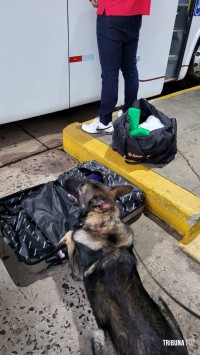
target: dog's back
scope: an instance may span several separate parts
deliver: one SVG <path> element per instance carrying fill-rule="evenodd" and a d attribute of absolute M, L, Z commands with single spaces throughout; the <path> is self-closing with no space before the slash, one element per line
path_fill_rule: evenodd
<path fill-rule="evenodd" d="M 98 262 L 93 272 L 85 277 L 85 284 L 88 296 L 90 302 L 99 327 L 104 330 L 112 341 L 116 350 L 115 354 L 126 355 L 140 355 L 187 354 L 186 346 L 166 347 L 163 340 L 173 339 L 174 340 L 182 340 L 182 345 L 184 344 L 182 335 L 170 311 L 167 311 L 171 320 L 171 324 L 166 319 L 155 302 L 150 297 L 144 288 L 139 277 L 136 266 L 136 260 L 131 248 L 122 248 L 112 251 L 103 251 L 99 255 Z M 100 347 L 99 334 L 96 337 L 96 349 Z M 104 341 L 104 351 L 102 354 L 109 354 L 109 350 L 106 351 L 105 338 Z M 94 354 L 101 354 L 101 352 L 97 352 Z"/>

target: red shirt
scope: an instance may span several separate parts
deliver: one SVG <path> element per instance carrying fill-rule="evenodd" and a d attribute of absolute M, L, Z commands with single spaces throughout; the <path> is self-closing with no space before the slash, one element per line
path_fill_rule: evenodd
<path fill-rule="evenodd" d="M 150 11 L 151 0 L 99 0 L 98 8 L 97 10 L 97 14 L 102 15 L 105 10 L 106 15 L 109 16 L 125 16 L 140 15 L 138 14 L 145 15 L 149 15 Z"/>

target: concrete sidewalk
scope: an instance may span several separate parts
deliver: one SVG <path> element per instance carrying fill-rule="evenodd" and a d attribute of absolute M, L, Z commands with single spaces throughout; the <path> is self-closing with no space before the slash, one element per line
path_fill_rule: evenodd
<path fill-rule="evenodd" d="M 90 339 L 91 331 L 96 325 L 84 291 L 82 283 L 74 282 L 70 275 L 70 268 L 68 262 L 44 271 L 38 274 L 30 274 L 24 265 L 18 261 L 10 248 L 0 239 L 0 325 L 0 354 L 5 355 L 15 354 L 22 355 L 58 354 L 65 355 L 72 354 L 91 355 Z M 60 173 L 78 164 L 76 159 L 62 149 L 62 130 L 68 124 L 69 130 L 76 121 L 80 122 L 95 116 L 97 111 L 97 105 L 94 104 L 79 108 L 74 112 L 69 111 L 64 112 L 11 124 L 0 126 L 0 198 L 4 196 L 34 185 L 56 179 Z M 176 239 L 144 215 L 132 225 L 135 235 L 135 247 L 153 276 L 175 297 L 192 310 L 200 314 L 200 266 L 179 249 Z M 148 292 L 155 298 L 162 296 L 169 306 L 178 322 L 187 341 L 189 354 L 198 355 L 200 347 L 200 321 L 185 311 L 167 296 L 149 276 L 147 272 L 139 261 L 139 269 L 140 275 Z M 197 176 L 187 167 L 190 174 L 190 182 L 192 187 L 192 176 Z M 198 187 L 196 183 L 196 190 L 191 192 L 198 196 Z M 182 179 L 186 180 L 183 173 Z M 177 168 L 181 168 L 179 162 Z M 194 143 L 194 148 L 198 147 Z"/>

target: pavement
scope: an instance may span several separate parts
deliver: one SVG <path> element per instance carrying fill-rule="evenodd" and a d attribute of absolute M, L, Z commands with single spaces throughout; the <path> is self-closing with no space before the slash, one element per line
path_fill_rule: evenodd
<path fill-rule="evenodd" d="M 19 263 L 11 249 L 0 238 L 0 341 L 0 354 L 36 355 L 40 354 L 91 355 L 90 337 L 91 332 L 96 326 L 82 283 L 73 281 L 70 274 L 70 268 L 67 262 L 35 274 L 30 273 L 23 263 Z M 186 192 L 176 202 L 178 206 L 178 226 L 183 216 L 183 225 L 190 214 L 193 218 L 193 223 L 198 227 L 200 209 L 195 211 L 197 216 L 195 221 L 194 210 L 198 204 L 200 193 L 199 149 L 199 134 L 200 90 L 196 89 L 176 96 L 154 102 L 157 108 L 170 116 L 175 116 L 178 121 L 178 154 L 174 161 L 161 169 L 157 168 L 140 167 L 135 173 L 144 174 L 142 182 L 147 200 L 147 211 L 132 226 L 135 236 L 135 246 L 140 256 L 148 269 L 159 283 L 167 289 L 169 293 L 195 312 L 200 314 L 200 267 L 196 257 L 192 258 L 190 253 L 186 254 L 177 243 L 177 239 L 181 241 L 184 236 L 179 232 L 173 233 L 174 218 L 171 225 L 157 214 L 157 219 L 151 220 L 154 210 L 161 210 L 155 207 L 152 201 L 159 193 L 154 186 L 149 185 L 147 190 L 144 179 L 146 173 L 149 181 L 156 178 L 153 174 L 158 174 L 157 183 L 166 182 L 163 186 L 167 190 L 172 185 L 165 185 L 168 181 Z M 87 143 L 88 135 L 81 142 L 81 159 L 70 151 L 74 149 L 73 142 L 66 153 L 66 145 L 62 146 L 62 133 L 63 129 L 71 132 L 71 139 L 76 135 L 81 122 L 95 117 L 97 110 L 97 104 L 90 104 L 71 110 L 0 126 L 0 198 L 25 188 L 56 179 L 60 173 L 76 165 L 86 156 L 93 159 L 96 140 L 101 143 L 109 148 L 110 141 L 108 137 L 102 137 L 94 138 L 91 152 L 91 142 Z M 188 352 L 195 355 L 199 354 L 200 344 L 200 321 L 179 306 L 167 295 L 162 290 L 149 275 L 143 265 L 138 260 L 138 269 L 142 280 L 148 292 L 156 299 L 160 296 L 166 301 L 174 315 L 187 341 Z M 198 233 L 189 240 L 186 246 L 198 241 Z M 187 205 L 191 210 L 181 213 L 181 205 L 185 209 Z M 156 204 L 162 204 L 162 199 L 156 199 Z M 189 228 L 187 236 L 194 231 Z M 153 195 L 150 186 L 156 191 Z M 139 180 L 138 175 L 134 180 Z M 173 189 L 176 196 L 177 190 Z M 165 196 L 167 191 L 162 191 Z M 168 195 L 166 201 L 170 200 Z"/>

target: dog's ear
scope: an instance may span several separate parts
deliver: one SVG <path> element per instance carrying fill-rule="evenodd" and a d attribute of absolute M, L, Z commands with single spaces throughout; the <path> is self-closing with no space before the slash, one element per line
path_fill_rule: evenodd
<path fill-rule="evenodd" d="M 114 187 L 111 187 L 110 189 L 114 199 L 116 200 L 116 199 L 125 195 L 129 193 L 133 190 L 133 187 L 129 185 L 118 185 Z"/>

